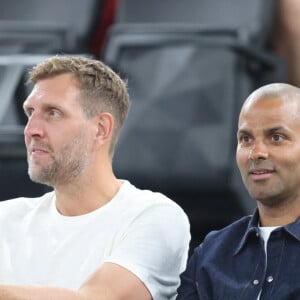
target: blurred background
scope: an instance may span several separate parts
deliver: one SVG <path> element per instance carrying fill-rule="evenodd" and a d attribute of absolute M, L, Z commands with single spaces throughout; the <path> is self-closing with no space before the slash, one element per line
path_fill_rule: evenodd
<path fill-rule="evenodd" d="M 262 85 L 273 82 L 287 82 L 298 85 L 300 81 L 297 74 L 298 44 L 298 28 L 293 21 L 300 19 L 298 15 L 291 19 L 290 13 L 296 14 L 299 5 L 296 0 L 95 0 L 0 0 L 0 200 L 23 196 L 39 196 L 50 188 L 32 183 L 27 176 L 27 166 L 23 135 L 23 131 L 26 120 L 22 110 L 22 103 L 32 88 L 25 84 L 28 71 L 32 66 L 50 56 L 57 54 L 87 55 L 104 61 L 127 81 L 132 104 L 131 110 L 116 150 L 114 161 L 115 171 L 118 177 L 128 179 L 138 187 L 163 192 L 183 207 L 191 221 L 192 239 L 191 248 L 200 243 L 208 231 L 220 228 L 253 211 L 255 204 L 249 197 L 242 183 L 235 162 L 236 130 L 239 110 L 246 97 L 255 89 Z"/>

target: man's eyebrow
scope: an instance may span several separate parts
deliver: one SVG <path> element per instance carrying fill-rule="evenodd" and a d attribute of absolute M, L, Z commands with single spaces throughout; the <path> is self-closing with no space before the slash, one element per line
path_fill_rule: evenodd
<path fill-rule="evenodd" d="M 240 134 L 251 134 L 251 131 L 246 129 L 241 128 L 243 129 L 238 129 L 237 132 L 238 136 Z"/>
<path fill-rule="evenodd" d="M 43 109 L 52 108 L 60 110 L 64 110 L 65 109 L 64 106 L 58 103 L 53 103 L 50 101 L 45 102 L 44 100 L 43 104 L 42 102 L 39 107 Z M 29 105 L 27 100 L 25 100 L 23 104 L 23 109 L 24 111 L 32 106 Z"/>
<path fill-rule="evenodd" d="M 272 133 L 282 130 L 286 131 L 287 130 L 286 127 L 282 126 L 276 126 L 274 127 L 268 128 L 264 130 L 265 132 L 269 134 Z"/>

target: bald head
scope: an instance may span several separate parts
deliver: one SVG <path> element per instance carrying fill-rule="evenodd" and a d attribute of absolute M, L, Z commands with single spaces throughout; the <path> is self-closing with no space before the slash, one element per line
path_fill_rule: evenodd
<path fill-rule="evenodd" d="M 246 100 L 243 105 L 242 110 L 246 107 L 259 100 L 265 100 L 273 98 L 278 98 L 287 101 L 291 100 L 296 101 L 300 103 L 300 90 L 299 88 L 289 84 L 283 83 L 273 83 L 261 87 L 256 90 L 252 93 L 249 96 Z"/>

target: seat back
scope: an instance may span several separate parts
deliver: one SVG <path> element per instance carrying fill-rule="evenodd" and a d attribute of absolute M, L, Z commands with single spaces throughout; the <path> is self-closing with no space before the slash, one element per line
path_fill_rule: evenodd
<path fill-rule="evenodd" d="M 260 40 L 262 44 L 268 34 L 273 17 L 273 13 L 276 1 L 272 0 L 254 0 L 250 1 L 246 0 L 228 0 L 224 1 L 216 0 L 190 0 L 182 1 L 166 0 L 162 1 L 158 0 L 121 0 L 117 11 L 116 22 L 120 24 L 142 24 L 146 23 L 150 24 L 157 23 L 189 23 L 198 24 L 205 27 L 232 28 L 238 29 L 246 35 L 251 35 L 257 44 Z"/>
<path fill-rule="evenodd" d="M 95 22 L 99 15 L 101 8 L 102 0 L 87 0 L 83 1 L 77 0 L 43 0 L 45 1 L 33 0 L 20 1 L 16 0 L 1 0 L 0 5 L 0 54 L 24 53 L 37 54 L 44 54 L 61 52 L 80 53 L 86 53 L 90 46 L 90 42 L 91 34 L 94 29 Z"/>

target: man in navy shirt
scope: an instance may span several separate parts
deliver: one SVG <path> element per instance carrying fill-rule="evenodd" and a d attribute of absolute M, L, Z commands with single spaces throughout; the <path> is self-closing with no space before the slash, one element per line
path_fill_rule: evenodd
<path fill-rule="evenodd" d="M 264 86 L 253 92 L 248 98 L 241 109 L 238 126 L 236 159 L 244 183 L 250 194 L 257 201 L 257 208 L 253 215 L 241 219 L 221 230 L 209 233 L 201 245 L 196 248 L 189 262 L 186 270 L 181 276 L 182 283 L 178 290 L 178 300 L 192 300 L 196 299 L 207 300 L 285 300 L 300 299 L 300 277 L 298 273 L 300 266 L 300 115 L 300 89 L 291 85 L 279 83 Z"/>

